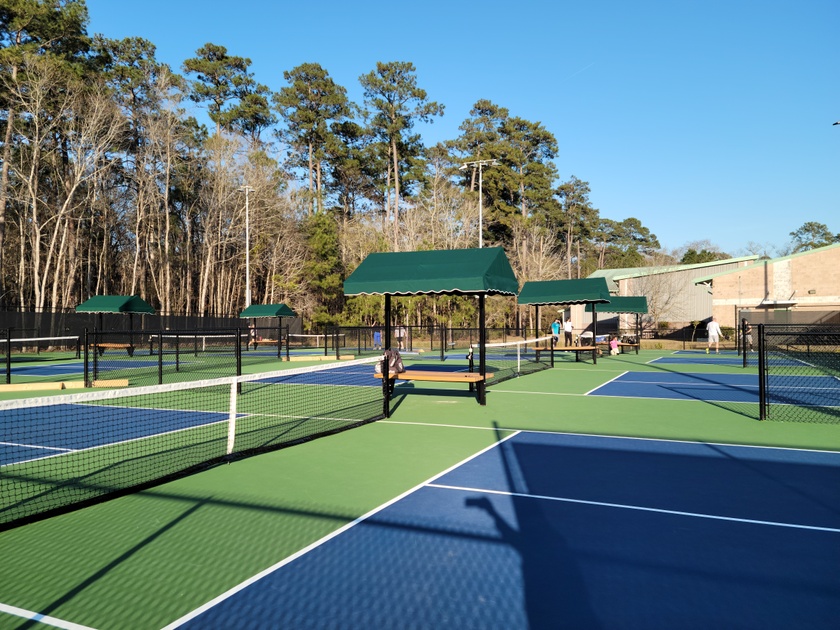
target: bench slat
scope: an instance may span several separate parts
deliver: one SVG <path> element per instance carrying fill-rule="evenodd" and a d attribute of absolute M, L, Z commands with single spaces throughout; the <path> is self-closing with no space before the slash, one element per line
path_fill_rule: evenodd
<path fill-rule="evenodd" d="M 479 373 L 461 372 L 444 372 L 430 371 L 408 370 L 395 374 L 389 374 L 389 379 L 424 381 L 439 382 L 457 382 L 474 383 L 482 381 L 486 378 Z M 383 378 L 382 374 L 376 373 L 375 378 Z M 486 374 L 487 379 L 493 378 L 493 374 Z"/>

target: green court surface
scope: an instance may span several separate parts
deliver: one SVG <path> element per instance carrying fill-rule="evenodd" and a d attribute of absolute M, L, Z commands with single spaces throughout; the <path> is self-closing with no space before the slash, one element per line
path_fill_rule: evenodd
<path fill-rule="evenodd" d="M 643 351 L 639 354 L 602 357 L 597 363 L 562 360 L 552 369 L 488 387 L 486 406 L 480 406 L 463 386 L 433 383 L 400 384 L 395 390 L 391 418 L 305 444 L 217 466 L 210 470 L 63 515 L 0 532 L 0 628 L 47 627 L 27 621 L 12 610 L 31 611 L 83 627 L 149 630 L 163 627 L 247 579 L 486 448 L 514 430 L 576 433 L 840 451 L 840 424 L 759 422 L 757 404 L 585 396 L 588 392 L 626 371 L 745 373 L 744 368 L 708 365 L 648 365 L 662 351 Z"/>

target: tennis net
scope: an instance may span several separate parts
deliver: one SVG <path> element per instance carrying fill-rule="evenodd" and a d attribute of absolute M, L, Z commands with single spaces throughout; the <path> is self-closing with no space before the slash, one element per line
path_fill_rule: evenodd
<path fill-rule="evenodd" d="M 520 376 L 529 374 L 546 369 L 551 368 L 551 349 L 552 336 L 518 341 L 489 343 L 485 344 L 485 361 L 486 371 L 494 374 L 493 378 L 487 382 L 490 385 Z M 478 367 L 480 348 L 480 344 L 471 344 L 467 356 L 470 363 L 470 371 L 476 371 Z"/>
<path fill-rule="evenodd" d="M 0 402 L 0 529 L 138 488 L 148 486 L 232 458 L 280 448 L 364 424 L 384 417 L 381 384 L 374 378 L 372 366 L 379 358 L 372 357 L 343 363 L 199 381 Z"/>

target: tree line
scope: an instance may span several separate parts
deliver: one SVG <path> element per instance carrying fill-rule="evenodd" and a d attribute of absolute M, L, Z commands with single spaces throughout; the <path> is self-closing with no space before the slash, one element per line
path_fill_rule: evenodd
<path fill-rule="evenodd" d="M 312 323 L 373 324 L 381 314 L 381 299 L 343 297 L 342 281 L 370 252 L 475 247 L 480 243 L 504 247 L 520 281 L 585 277 L 598 268 L 644 266 L 660 253 L 657 238 L 637 218 L 607 219 L 591 204 L 589 183 L 574 176 L 561 183 L 553 161 L 560 147 L 552 131 L 486 99 L 477 99 L 457 138 L 426 147 L 415 127 L 444 115 L 445 106 L 427 95 L 410 61 L 381 62 L 358 78 L 364 101 L 356 104 L 321 65 L 308 62 L 282 72 L 285 86 L 273 93 L 253 75 L 249 58 L 233 55 L 222 45 L 206 43 L 176 71 L 157 59 L 154 43 L 138 37 L 117 40 L 87 34 L 88 15 L 85 0 L 0 0 L 0 285 L 0 304 L 36 308 L 71 308 L 95 294 L 138 294 L 163 313 L 235 315 L 245 306 L 245 277 L 250 277 L 253 303 L 285 302 Z M 458 325 L 472 321 L 474 306 L 468 300 L 415 298 L 401 302 L 416 324 L 436 322 Z M 516 316 L 509 304 L 490 311 L 491 322 L 502 324 Z M 724 254 L 703 248 L 686 252 L 692 262 Z M 210 129 L 189 113 L 193 103 L 207 110 Z"/>

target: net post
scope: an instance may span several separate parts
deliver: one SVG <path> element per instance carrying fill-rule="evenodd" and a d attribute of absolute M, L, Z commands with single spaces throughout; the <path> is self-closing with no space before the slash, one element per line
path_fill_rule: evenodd
<path fill-rule="evenodd" d="M 441 323 L 440 328 L 440 360 L 443 362 L 445 359 L 445 350 L 446 338 L 445 325 Z"/>
<path fill-rule="evenodd" d="M 758 327 L 758 369 L 759 391 L 759 421 L 765 420 L 767 415 L 766 411 L 767 403 L 766 380 L 765 357 L 766 348 L 764 336 L 765 330 L 764 325 L 762 322 Z"/>
<path fill-rule="evenodd" d="M 175 336 L 175 348 L 176 368 L 176 372 L 180 370 L 180 333 L 176 331 Z M 160 343 L 161 349 L 161 356 L 162 354 L 162 339 Z"/>
<path fill-rule="evenodd" d="M 231 382 L 229 401 L 228 432 L 226 454 L 229 456 L 233 454 L 235 443 L 237 408 L 237 395 L 238 389 L 241 385 L 238 381 Z"/>

